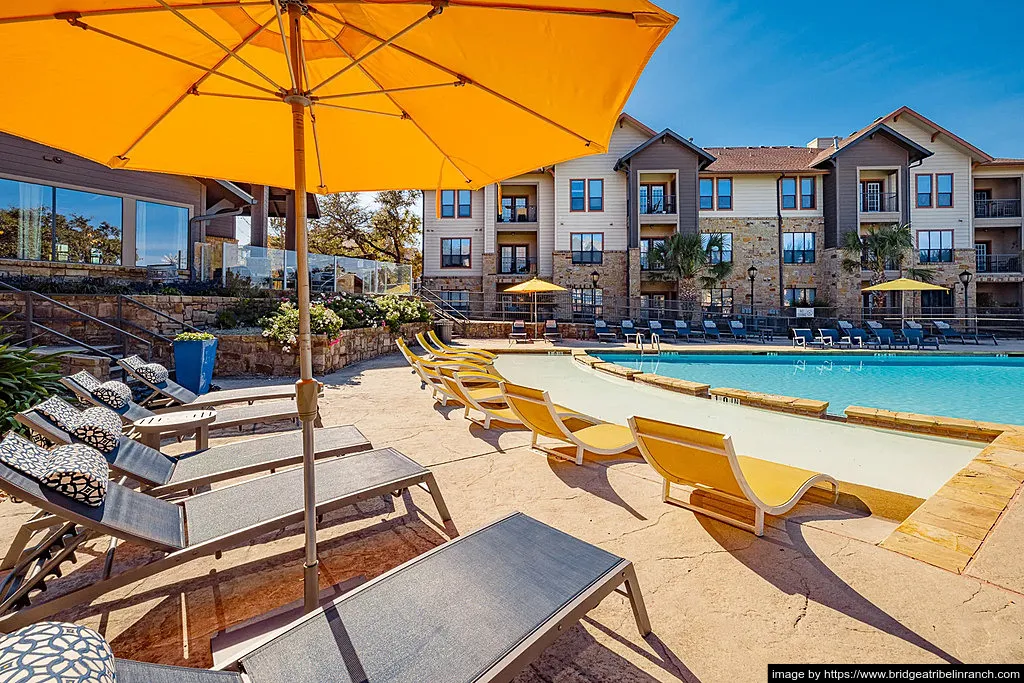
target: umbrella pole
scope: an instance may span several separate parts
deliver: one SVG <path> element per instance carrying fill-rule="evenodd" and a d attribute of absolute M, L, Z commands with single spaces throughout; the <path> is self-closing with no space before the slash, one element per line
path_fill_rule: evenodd
<path fill-rule="evenodd" d="M 317 415 L 318 384 L 312 377 L 309 270 L 308 266 L 306 216 L 305 110 L 310 101 L 302 92 L 300 7 L 293 2 L 287 5 L 289 25 L 290 59 L 296 88 L 284 99 L 291 105 L 294 155 L 296 254 L 296 273 L 299 319 L 298 345 L 300 366 L 300 378 L 296 384 L 297 407 L 302 427 L 304 521 L 305 527 L 304 594 L 303 609 L 307 613 L 317 608 L 319 600 L 319 587 L 316 530 L 316 496 L 314 454 L 314 421 Z"/>

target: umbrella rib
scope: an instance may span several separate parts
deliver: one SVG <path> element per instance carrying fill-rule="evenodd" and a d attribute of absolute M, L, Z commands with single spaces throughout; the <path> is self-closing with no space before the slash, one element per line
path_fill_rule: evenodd
<path fill-rule="evenodd" d="M 324 181 L 323 169 L 318 137 L 316 116 L 313 102 L 310 102 L 309 107 L 311 128 L 319 180 L 318 190 L 325 192 L 327 188 Z M 310 81 L 308 69 L 304 51 L 304 41 L 298 41 L 299 58 L 299 62 L 302 68 L 302 74 L 303 84 L 307 85 Z M 296 83 L 295 86 L 296 90 L 301 89 L 300 84 Z"/>
<path fill-rule="evenodd" d="M 390 42 L 387 46 L 406 55 L 455 77 L 465 84 L 471 85 L 503 101 L 580 140 L 588 147 L 593 145 L 604 152 L 603 146 L 597 145 L 590 139 L 557 122 L 550 118 L 479 82 L 473 80 L 418 53 Z M 371 39 L 383 42 L 384 39 L 347 21 L 336 18 L 328 14 L 318 13 L 322 16 L 344 27 L 349 28 Z"/>
<path fill-rule="evenodd" d="M 174 6 L 174 9 L 184 11 L 200 9 L 239 8 L 250 6 L 265 6 L 267 0 L 211 0 L 206 2 Z M 91 17 L 116 16 L 169 11 L 168 8 L 149 6 L 146 7 L 86 10 L 77 11 L 72 13 L 80 17 Z M 70 13 L 59 12 L 41 15 L 28 15 L 16 17 L 0 18 L 0 24 L 24 23 L 66 18 L 65 15 Z"/>
<path fill-rule="evenodd" d="M 312 99 L 317 102 L 322 102 L 326 100 L 382 94 L 446 87 L 457 87 L 465 84 L 460 81 L 449 81 L 447 82 L 399 87 L 395 88 L 372 90 L 328 95 L 313 97 Z"/>
<path fill-rule="evenodd" d="M 470 178 L 438 144 L 405 110 L 368 70 L 363 64 L 357 64 L 360 70 L 376 87 L 380 88 L 380 92 L 385 95 L 392 104 L 402 112 L 401 117 L 409 120 L 453 167 L 463 176 L 467 183 L 472 183 Z M 336 37 L 327 32 L 325 28 L 314 19 L 311 12 L 307 17 L 340 51 L 351 59 L 352 55 L 340 42 Z M 344 26 L 346 24 L 328 15 L 322 15 Z"/>
<path fill-rule="evenodd" d="M 428 20 L 440 13 L 439 8 L 434 7 L 422 17 L 419 18 L 379 44 L 351 62 L 309 90 L 309 93 L 313 93 L 319 90 L 353 68 L 357 67 L 368 58 L 392 44 L 396 40 L 400 38 L 427 20 Z"/>
<path fill-rule="evenodd" d="M 361 113 L 365 113 L 391 117 L 400 119 L 406 117 L 402 114 L 373 110 L 347 106 L 324 102 L 319 102 L 318 106 Z"/>
<path fill-rule="evenodd" d="M 292 89 L 298 91 L 298 82 L 293 68 L 287 39 L 280 7 L 280 0 L 273 0 L 276 18 L 279 27 L 279 31 L 282 43 L 283 50 L 288 68 Z"/>
<path fill-rule="evenodd" d="M 220 41 L 204 29 L 183 14 L 174 7 L 168 4 L 166 0 L 155 0 L 173 13 L 180 19 L 208 40 L 224 51 L 227 55 L 234 59 L 260 77 L 266 81 L 277 90 L 282 91 L 287 89 L 278 84 L 271 78 L 234 52 Z"/>
<path fill-rule="evenodd" d="M 633 21 L 637 19 L 637 15 L 657 14 L 653 12 L 625 12 L 594 8 L 576 8 L 557 6 L 533 6 L 519 5 L 512 3 L 496 3 L 476 2 L 472 0 L 448 0 L 447 5 L 451 7 L 462 7 L 511 11 L 520 11 L 553 14 L 561 14 Z M 347 4 L 377 4 L 384 5 L 393 4 L 393 0 L 316 0 L 322 4 L 342 5 Z M 422 0 L 418 1 L 404 1 L 401 5 L 435 5 L 437 0 Z"/>

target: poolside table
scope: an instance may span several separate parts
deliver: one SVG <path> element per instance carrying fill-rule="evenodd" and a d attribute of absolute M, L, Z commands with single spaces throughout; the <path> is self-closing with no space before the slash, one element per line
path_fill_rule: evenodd
<path fill-rule="evenodd" d="M 162 437 L 166 434 L 194 433 L 196 450 L 209 448 L 209 425 L 215 421 L 217 414 L 215 410 L 199 410 L 197 411 L 179 411 L 161 414 L 143 418 L 135 421 L 132 426 L 140 433 L 140 441 L 144 444 L 159 451 Z"/>

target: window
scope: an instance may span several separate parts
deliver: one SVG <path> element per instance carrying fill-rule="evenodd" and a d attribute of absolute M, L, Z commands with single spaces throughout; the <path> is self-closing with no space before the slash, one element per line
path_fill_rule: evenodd
<path fill-rule="evenodd" d="M 936 206 L 939 208 L 948 208 L 953 207 L 953 174 L 947 173 L 945 174 L 936 174 Z"/>
<path fill-rule="evenodd" d="M 784 263 L 788 264 L 815 263 L 815 233 L 811 232 L 800 232 L 796 233 L 783 233 L 783 245 Z"/>
<path fill-rule="evenodd" d="M 919 208 L 928 208 L 932 207 L 932 176 L 929 174 L 920 174 L 916 176 L 916 206 Z"/>
<path fill-rule="evenodd" d="M 438 291 L 440 300 L 455 310 L 460 311 L 467 314 L 469 310 L 469 291 Z"/>
<path fill-rule="evenodd" d="M 699 180 L 699 187 L 700 201 L 699 208 L 703 210 L 712 210 L 714 207 L 714 181 L 710 178 L 703 178 Z"/>
<path fill-rule="evenodd" d="M 530 260 L 528 256 L 528 245 L 500 245 L 499 274 L 526 274 L 530 272 Z"/>
<path fill-rule="evenodd" d="M 719 289 L 705 289 L 702 293 L 702 305 L 706 310 L 728 314 L 732 314 L 733 300 L 733 290 L 730 288 L 723 288 Z"/>
<path fill-rule="evenodd" d="M 472 207 L 471 200 L 472 194 L 470 190 L 458 190 L 458 217 L 463 218 L 472 217 Z"/>
<path fill-rule="evenodd" d="M 674 213 L 675 210 L 670 198 L 666 196 L 666 184 L 642 184 L 639 188 L 639 214 L 651 214 Z"/>
<path fill-rule="evenodd" d="M 599 264 L 603 262 L 603 233 L 571 233 L 571 240 L 572 263 L 577 264 Z"/>
<path fill-rule="evenodd" d="M 720 210 L 732 210 L 732 178 L 717 178 L 717 208 Z"/>
<path fill-rule="evenodd" d="M 173 264 L 180 269 L 188 268 L 188 212 L 186 208 L 152 202 L 136 201 L 136 254 L 135 265 L 142 266 L 165 264 Z"/>
<path fill-rule="evenodd" d="M 643 294 L 641 297 L 640 307 L 641 309 L 640 313 L 642 318 L 649 320 L 658 320 L 666 317 L 667 294 Z"/>
<path fill-rule="evenodd" d="M 121 264 L 122 222 L 123 201 L 117 197 L 29 183 L 0 179 L 0 258 L 114 265 Z"/>
<path fill-rule="evenodd" d="M 580 212 L 585 211 L 586 205 L 586 194 L 585 181 L 581 179 L 570 180 L 570 211 L 575 212 Z"/>
<path fill-rule="evenodd" d="M 441 190 L 441 199 L 440 203 L 441 209 L 440 218 L 455 218 L 455 190 Z"/>
<path fill-rule="evenodd" d="M 948 230 L 918 231 L 918 239 L 919 259 L 921 263 L 953 262 L 953 230 Z"/>
<path fill-rule="evenodd" d="M 603 211 L 603 179 L 590 179 L 588 182 L 588 211 Z"/>
<path fill-rule="evenodd" d="M 574 317 L 593 318 L 599 318 L 603 316 L 603 290 L 599 288 L 573 288 L 571 291 L 571 304 Z"/>
<path fill-rule="evenodd" d="M 813 177 L 804 177 L 800 179 L 800 186 L 801 190 L 800 197 L 800 209 L 812 209 L 816 208 L 816 179 Z"/>
<path fill-rule="evenodd" d="M 794 178 L 782 178 L 780 182 L 781 190 L 781 208 L 784 210 L 797 208 L 797 180 Z"/>
<path fill-rule="evenodd" d="M 471 238 L 443 238 L 441 241 L 441 268 L 469 268 L 471 265 Z"/>
<path fill-rule="evenodd" d="M 814 305 L 816 297 L 816 288 L 786 288 L 784 291 L 784 301 L 786 307 L 808 307 Z"/>
<path fill-rule="evenodd" d="M 952 291 L 921 291 L 921 305 L 922 309 L 932 309 L 941 308 L 950 309 L 954 307 Z"/>
<path fill-rule="evenodd" d="M 714 264 L 722 262 L 732 262 L 732 233 L 714 233 L 721 236 L 722 246 L 720 248 L 716 246 L 711 248 L 710 255 L 710 262 Z M 701 240 L 702 246 L 705 250 L 709 249 L 712 233 L 701 233 Z"/>
<path fill-rule="evenodd" d="M 661 250 L 664 246 L 665 242 L 665 238 L 644 238 L 640 240 L 640 264 L 641 270 L 662 270 L 664 267 Z"/>

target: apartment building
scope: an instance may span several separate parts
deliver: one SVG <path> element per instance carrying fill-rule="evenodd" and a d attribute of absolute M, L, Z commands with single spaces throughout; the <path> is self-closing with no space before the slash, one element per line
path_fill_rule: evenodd
<path fill-rule="evenodd" d="M 474 191 L 456 189 L 424 192 L 423 286 L 468 313 L 490 316 L 503 310 L 503 289 L 535 275 L 570 289 L 573 316 L 656 317 L 675 308 L 680 284 L 668 279 L 654 256 L 658 244 L 675 231 L 722 235 L 722 248 L 713 257 L 734 263 L 730 275 L 702 295 L 705 310 L 727 314 L 751 310 L 767 312 L 816 303 L 854 311 L 872 303 L 861 292 L 872 274 L 844 269 L 844 235 L 881 225 L 910 223 L 916 247 L 914 262 L 936 271 L 935 281 L 951 291 L 922 294 L 916 305 L 937 309 L 964 306 L 964 289 L 958 276 L 965 270 L 972 274 L 966 300 L 972 308 L 1019 307 L 1023 299 L 1021 194 L 1024 160 L 995 158 L 913 110 L 904 106 L 846 137 L 816 137 L 804 147 L 700 147 L 672 130 L 657 132 L 625 113 L 620 119 L 607 153 L 579 158 Z"/>

